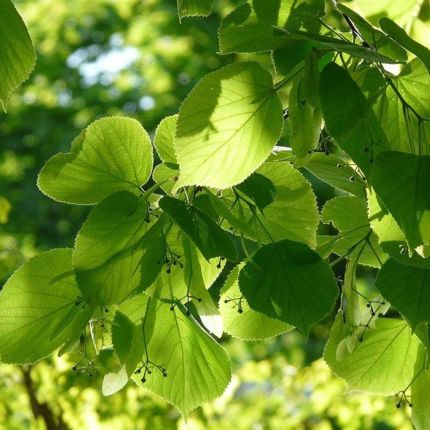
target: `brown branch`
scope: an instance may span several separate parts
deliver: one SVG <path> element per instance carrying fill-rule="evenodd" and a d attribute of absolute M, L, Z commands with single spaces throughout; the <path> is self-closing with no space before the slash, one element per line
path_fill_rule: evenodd
<path fill-rule="evenodd" d="M 23 375 L 23 383 L 26 389 L 29 399 L 32 412 L 35 418 L 37 419 L 41 417 L 45 423 L 46 427 L 46 430 L 69 430 L 69 428 L 62 418 L 62 414 L 57 418 L 47 403 L 41 402 L 37 399 L 36 392 L 31 375 L 31 366 L 27 367 L 20 367 Z"/>

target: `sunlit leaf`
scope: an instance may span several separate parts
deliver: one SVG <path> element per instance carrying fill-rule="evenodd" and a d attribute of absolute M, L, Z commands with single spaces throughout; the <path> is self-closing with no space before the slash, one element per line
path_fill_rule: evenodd
<path fill-rule="evenodd" d="M 36 63 L 36 53 L 26 27 L 21 17 L 10 0 L 1 0 L 0 5 L 0 102 L 4 111 L 7 109 L 7 103 L 11 93 L 19 87 L 21 83 L 28 78 Z"/>
<path fill-rule="evenodd" d="M 139 327 L 146 339 L 147 345 L 141 359 L 144 363 L 147 359 L 164 369 L 166 376 L 159 369 L 152 366 L 151 373 L 145 373 L 144 369 L 133 375 L 134 381 L 140 385 L 161 396 L 174 405 L 185 415 L 198 406 L 221 395 L 227 386 L 231 376 L 230 364 L 226 352 L 188 316 L 177 306 L 172 312 L 169 305 L 155 299 L 151 299 L 143 295 L 139 295 L 123 304 L 120 310 L 136 325 L 143 324 Z M 154 305 L 152 314 L 147 320 L 146 311 Z"/>
<path fill-rule="evenodd" d="M 178 11 L 180 17 L 193 16 L 207 16 L 211 13 L 214 0 L 177 0 Z"/>
<path fill-rule="evenodd" d="M 93 204 L 99 202 L 109 195 L 120 190 L 138 191 L 139 187 L 147 182 L 151 174 L 153 161 L 152 147 L 148 134 L 135 119 L 123 117 L 110 117 L 95 121 L 89 126 L 73 141 L 70 154 L 60 153 L 50 158 L 41 171 L 38 178 L 38 186 L 46 194 L 56 200 L 69 203 L 82 204 Z"/>
<path fill-rule="evenodd" d="M 179 186 L 188 185 L 201 185 L 224 189 L 240 183 L 258 168 L 269 155 L 280 136 L 283 123 L 281 102 L 273 86 L 271 75 L 256 63 L 248 62 L 229 65 L 204 77 L 191 92 L 182 104 L 179 114 L 175 146 L 177 158 L 180 169 Z"/>
<path fill-rule="evenodd" d="M 358 390 L 387 395 L 393 395 L 408 387 L 413 377 L 419 351 L 421 343 L 417 336 L 412 334 L 406 321 L 384 318 L 377 319 L 375 328 L 367 330 L 363 337 L 363 341 L 358 343 L 355 349 L 340 360 L 336 359 L 336 350 L 338 345 L 347 334 L 348 330 L 347 324 L 343 323 L 342 316 L 338 314 L 331 331 L 324 355 L 326 361 L 335 374 L 345 380 L 351 390 Z"/>
<path fill-rule="evenodd" d="M 178 115 L 174 115 L 165 118 L 161 121 L 156 130 L 154 138 L 154 145 L 157 152 L 161 160 L 166 163 L 171 163 L 175 164 L 177 163 L 174 146 L 174 142 Z"/>
<path fill-rule="evenodd" d="M 76 328 L 80 331 L 88 320 L 91 314 L 91 308 L 83 302 L 79 304 L 80 291 L 77 286 L 74 272 L 71 262 L 71 249 L 55 249 L 41 254 L 29 260 L 14 273 L 5 284 L 0 294 L 0 357 L 3 362 L 24 364 L 34 362 L 47 356 L 75 335 Z"/>
<path fill-rule="evenodd" d="M 105 304 L 120 303 L 130 292 L 139 287 L 141 280 L 141 264 L 146 244 L 146 234 L 157 234 L 159 227 L 163 220 L 156 224 L 157 218 L 149 213 L 150 208 L 147 202 L 126 191 L 120 191 L 109 197 L 93 209 L 77 236 L 73 257 L 73 261 L 79 286 L 85 296 L 98 303 Z"/>

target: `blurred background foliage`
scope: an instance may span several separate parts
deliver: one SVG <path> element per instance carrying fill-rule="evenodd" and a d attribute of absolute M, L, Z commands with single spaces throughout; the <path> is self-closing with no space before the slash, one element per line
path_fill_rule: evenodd
<path fill-rule="evenodd" d="M 10 100 L 7 115 L 0 116 L 0 284 L 25 260 L 39 251 L 54 247 L 72 246 L 75 234 L 88 211 L 87 207 L 66 205 L 52 201 L 40 193 L 36 185 L 37 173 L 48 158 L 59 151 L 68 151 L 70 143 L 83 127 L 99 117 L 122 114 L 136 117 L 152 135 L 161 118 L 176 112 L 188 92 L 203 75 L 237 59 L 235 55 L 217 56 L 217 30 L 220 19 L 241 1 L 219 0 L 211 17 L 178 20 L 175 0 L 15 0 L 16 5 L 26 22 L 38 53 L 37 65 L 31 77 Z M 100 376 L 71 372 L 75 357 L 62 358 L 54 357 L 27 369 L 0 365 L 0 430 L 45 429 L 44 419 L 35 417 L 32 406 L 44 404 L 57 419 L 62 416 L 63 429 L 261 429 L 411 429 L 407 411 L 395 409 L 395 400 L 359 394 L 345 394 L 345 384 L 331 373 L 320 357 L 330 324 L 329 320 L 316 327 L 307 342 L 296 331 L 266 342 L 246 343 L 231 339 L 224 342 L 232 358 L 234 379 L 223 397 L 193 412 L 186 425 L 177 412 L 162 400 L 132 385 L 112 397 L 102 397 Z M 382 14 L 392 17 L 418 40 L 427 45 L 430 38 L 430 9 L 428 0 L 355 0 L 347 4 L 376 24 Z M 334 192 L 316 180 L 311 179 L 321 202 L 332 196 Z M 263 64 L 270 65 L 270 58 L 266 54 L 256 56 Z"/>

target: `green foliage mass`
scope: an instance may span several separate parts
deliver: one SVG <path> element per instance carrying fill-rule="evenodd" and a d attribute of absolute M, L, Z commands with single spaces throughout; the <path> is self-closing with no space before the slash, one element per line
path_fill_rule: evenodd
<path fill-rule="evenodd" d="M 306 337 L 333 321 L 324 353 L 326 364 L 354 390 L 396 397 L 397 408 L 410 407 L 415 428 L 426 429 L 430 407 L 426 394 L 430 351 L 427 273 L 430 266 L 430 161 L 430 100 L 424 93 L 430 82 L 429 50 L 390 18 L 401 16 L 399 22 L 408 27 L 414 19 L 395 2 L 388 7 L 390 14 L 359 1 L 337 6 L 321 0 L 280 1 L 254 0 L 239 5 L 222 19 L 219 29 L 219 53 L 237 53 L 236 61 L 207 59 L 212 72 L 193 75 L 201 78 L 187 94 L 179 90 L 175 100 L 182 103 L 165 118 L 137 113 L 137 105 L 149 111 L 155 97 L 136 99 L 136 87 L 146 84 L 134 62 L 115 74 L 107 70 L 91 75 L 91 59 L 127 46 L 123 38 L 100 38 L 98 46 L 86 33 L 85 21 L 67 21 L 64 10 L 57 18 L 72 29 L 55 42 L 56 61 L 66 61 L 82 79 L 81 90 L 96 87 L 97 108 L 91 109 L 70 96 L 66 73 L 57 83 L 63 96 L 54 102 L 48 87 L 39 113 L 52 103 L 63 106 L 76 127 L 82 128 L 68 150 L 53 155 L 40 171 L 37 183 L 41 191 L 59 204 L 94 205 L 71 247 L 49 250 L 32 257 L 10 276 L 0 293 L 0 359 L 6 363 L 32 364 L 60 349 L 60 354 L 83 352 L 73 369 L 94 376 L 102 366 L 104 395 L 112 395 L 133 381 L 172 404 L 185 418 L 196 408 L 230 390 L 231 362 L 223 346 L 223 332 L 244 340 L 265 339 L 298 328 Z M 3 41 L 5 88 L 0 87 L 2 105 L 31 68 L 35 57 L 24 26 L 9 1 L 3 1 L 6 19 L 11 14 L 15 17 Z M 111 20 L 120 28 L 128 28 L 127 42 L 143 43 L 148 34 L 141 30 L 142 5 L 132 1 L 111 8 L 98 24 Z M 179 1 L 179 17 L 211 14 L 212 2 Z M 123 111 L 109 108 L 112 97 L 103 86 L 116 80 L 117 87 L 125 89 Z M 147 93 L 160 94 L 161 106 L 173 83 L 163 83 L 163 74 L 155 78 Z M 332 200 L 318 194 L 309 172 L 330 186 Z M 33 79 L 50 72 L 43 53 L 55 49 L 41 44 L 40 68 Z M 193 79 L 184 70 L 188 62 L 177 53 L 178 82 Z M 55 137 L 47 120 L 45 133 L 24 146 Z M 30 224 L 20 230 L 19 237 L 43 232 Z M 2 206 L 0 221 L 9 217 L 8 199 Z M 9 56 L 11 42 L 25 60 Z M 170 37 L 181 43 L 179 21 Z M 367 288 L 356 280 L 361 272 L 369 278 Z M 21 229 L 23 214 L 13 221 L 11 229 Z M 155 21 L 155 34 L 163 34 L 163 23 Z M 86 210 L 77 208 L 74 217 L 80 222 Z M 42 154 L 31 161 L 38 167 L 46 155 Z M 89 15 L 97 6 L 81 3 Z M 16 135 L 8 145 L 21 148 Z M 156 16 L 157 2 L 146 5 Z M 49 247 L 52 237 L 44 239 L 42 247 Z M 83 50 L 68 51 L 67 43 Z M 11 102 L 10 116 L 19 109 Z M 201 30 L 189 39 L 196 39 L 205 32 Z M 27 119 L 23 110 L 16 121 Z M 131 59 L 140 53 L 128 50 Z"/>

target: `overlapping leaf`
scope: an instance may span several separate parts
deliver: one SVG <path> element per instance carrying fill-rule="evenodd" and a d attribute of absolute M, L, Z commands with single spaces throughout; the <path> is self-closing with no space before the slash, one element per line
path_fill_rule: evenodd
<path fill-rule="evenodd" d="M 243 191 L 243 187 L 238 191 L 229 191 L 223 192 L 221 200 L 231 214 L 221 214 L 235 230 L 232 231 L 238 234 L 243 234 L 247 237 L 258 242 L 267 243 L 284 239 L 288 239 L 305 243 L 312 247 L 316 246 L 316 231 L 319 220 L 315 196 L 310 185 L 297 169 L 287 162 L 266 162 L 257 172 L 246 181 L 253 181 L 264 194 L 267 201 L 262 205 L 257 196 L 252 198 Z M 260 175 L 256 181 L 255 175 Z"/>
<path fill-rule="evenodd" d="M 271 75 L 257 63 L 249 62 L 229 65 L 204 77 L 195 87 L 182 104 L 179 114 L 175 144 L 177 160 L 180 167 L 180 174 L 178 187 L 186 185 L 201 185 L 223 189 L 240 183 L 262 164 L 269 155 L 280 136 L 283 123 L 281 102 L 273 86 Z"/>
<path fill-rule="evenodd" d="M 300 243 L 285 240 L 264 246 L 252 256 L 251 260 L 244 266 L 239 275 L 239 288 L 253 310 L 260 312 L 269 317 L 281 320 L 297 327 L 307 335 L 311 326 L 329 313 L 337 297 L 337 284 L 331 268 L 313 251 L 305 245 Z"/>
<path fill-rule="evenodd" d="M 54 249 L 33 257 L 17 270 L 8 280 L 0 293 L 0 357 L 3 362 L 23 364 L 32 363 L 45 357 L 66 342 L 79 336 L 81 330 L 91 316 L 91 308 L 83 302 L 79 302 L 80 291 L 77 286 L 74 271 L 71 263 L 72 249 Z"/>
<path fill-rule="evenodd" d="M 356 171 L 351 164 L 332 154 L 327 154 L 320 152 L 314 152 L 310 157 L 306 164 L 305 168 L 318 178 L 337 189 L 345 191 L 358 197 L 365 197 L 365 190 L 366 184 L 361 176 Z"/>
<path fill-rule="evenodd" d="M 273 28 L 277 26 L 294 30 L 306 29 L 317 33 L 321 25 L 317 18 L 324 15 L 324 2 L 320 0 L 282 0 L 274 2 L 268 2 L 264 0 L 254 0 L 241 5 L 227 16 L 223 20 L 219 31 L 220 49 L 222 53 L 241 52 L 257 52 L 273 50 L 282 45 L 285 37 Z"/>
<path fill-rule="evenodd" d="M 371 171 L 373 162 L 379 152 L 390 149 L 383 130 L 378 122 L 375 114 L 371 109 L 371 103 L 367 101 L 364 95 L 346 70 L 331 62 L 323 69 L 320 79 L 320 100 L 326 125 L 330 134 L 367 176 Z"/>
<path fill-rule="evenodd" d="M 331 222 L 339 231 L 338 236 L 328 240 L 318 247 L 318 252 L 322 255 L 326 255 L 330 252 L 333 252 L 340 256 L 345 257 L 351 260 L 357 258 L 360 264 L 369 265 L 375 267 L 380 267 L 382 263 L 386 258 L 378 243 L 377 237 L 371 230 L 367 216 L 366 200 L 353 196 L 337 197 L 328 201 L 323 208 L 321 215 L 322 221 L 326 223 Z"/>
<path fill-rule="evenodd" d="M 146 200 L 140 198 L 126 191 L 120 191 L 109 197 L 93 209 L 78 234 L 73 255 L 73 264 L 76 270 L 79 286 L 84 295 L 97 303 L 104 304 L 120 303 L 127 295 L 140 286 L 142 278 L 142 270 L 141 265 L 146 246 L 150 239 L 144 236 L 157 235 L 163 220 L 157 222 L 157 218 L 149 213 L 150 207 Z"/>
<path fill-rule="evenodd" d="M 430 242 L 430 195 L 428 191 L 428 185 L 430 181 L 430 156 L 420 156 L 393 151 L 388 151 L 380 154 L 375 161 L 372 177 L 372 184 L 375 191 L 392 215 L 405 235 L 409 245 L 413 248 Z M 398 173 L 393 175 L 393 171 Z"/>
<path fill-rule="evenodd" d="M 421 268 L 409 266 L 405 266 L 390 258 L 382 267 L 377 278 L 376 285 L 381 293 L 405 318 L 410 324 L 413 330 L 422 322 L 430 322 L 430 269 Z"/>
<path fill-rule="evenodd" d="M 110 117 L 95 121 L 89 126 L 73 141 L 70 154 L 60 153 L 50 158 L 41 171 L 38 178 L 38 186 L 44 193 L 56 200 L 69 203 L 82 204 L 92 204 L 97 203 L 116 191 L 123 190 L 137 190 L 148 181 L 152 170 L 153 159 L 151 142 L 147 133 L 137 121 L 131 118 L 121 117 Z"/>
<path fill-rule="evenodd" d="M 133 323 L 140 328 L 141 333 L 147 343 L 141 358 L 143 362 L 147 360 L 164 368 L 167 376 L 163 376 L 162 372 L 153 366 L 151 374 L 144 374 L 143 369 L 132 377 L 138 384 L 161 396 L 178 408 L 184 415 L 188 415 L 190 411 L 203 403 L 221 395 L 227 386 L 231 376 L 230 364 L 226 352 L 188 316 L 177 306 L 172 312 L 169 305 L 155 299 L 151 299 L 143 295 L 139 295 L 120 306 L 120 311 Z M 145 375 L 145 381 L 140 380 Z"/>
<path fill-rule="evenodd" d="M 11 0 L 3 0 L 0 4 L 0 103 L 6 112 L 7 102 L 12 92 L 18 88 L 20 84 L 28 78 L 35 65 L 36 59 L 36 54 L 26 27 Z"/>
<path fill-rule="evenodd" d="M 418 337 L 412 334 L 406 321 L 383 318 L 377 320 L 375 328 L 367 330 L 362 341 L 358 343 L 355 349 L 340 360 L 335 356 L 339 344 L 349 333 L 347 324 L 343 323 L 340 313 L 336 318 L 324 354 L 324 358 L 335 374 L 344 379 L 351 390 L 360 390 L 387 395 L 393 395 L 408 387 L 413 378 L 417 361 L 423 362 L 418 353 L 420 349 L 421 343 Z"/>
<path fill-rule="evenodd" d="M 242 265 L 235 267 L 229 275 L 222 289 L 219 305 L 220 311 L 224 325 L 225 332 L 240 339 L 247 340 L 259 340 L 279 335 L 292 329 L 293 327 L 280 320 L 274 319 L 267 316 L 250 308 L 245 297 L 243 297 L 239 287 L 238 279 L 240 270 Z"/>

